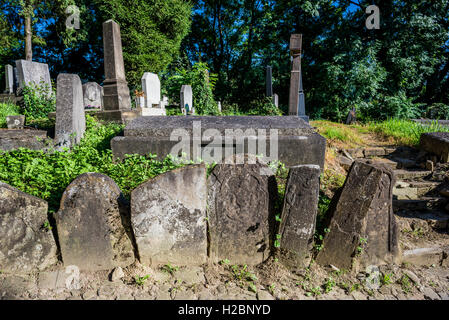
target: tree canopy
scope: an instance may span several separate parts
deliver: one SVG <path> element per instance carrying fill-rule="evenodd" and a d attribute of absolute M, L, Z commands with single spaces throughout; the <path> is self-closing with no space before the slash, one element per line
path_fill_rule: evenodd
<path fill-rule="evenodd" d="M 356 107 L 365 118 L 414 117 L 436 106 L 449 106 L 449 0 L 384 0 L 380 1 L 322 0 L 193 0 L 58 0 L 40 1 L 7 0 L 0 3 L 0 64 L 4 65 L 24 56 L 24 27 L 23 4 L 33 4 L 33 60 L 49 62 L 53 76 L 61 72 L 76 72 L 85 80 L 103 81 L 101 23 L 112 18 L 121 25 L 125 64 L 130 87 L 137 87 L 144 72 L 158 72 L 163 78 L 171 74 L 184 74 L 180 70 L 195 72 L 193 66 L 197 62 L 205 63 L 217 77 L 214 89 L 215 100 L 229 105 L 237 103 L 242 110 L 250 111 L 255 97 L 263 97 L 265 92 L 265 69 L 268 65 L 273 67 L 274 90 L 279 96 L 281 106 L 285 109 L 288 103 L 288 92 L 290 72 L 289 38 L 292 33 L 303 33 L 302 69 L 307 111 L 312 117 L 342 120 L 349 109 Z M 364 10 L 374 2 L 380 9 L 380 30 L 368 30 L 365 25 L 368 15 Z M 75 3 L 80 9 L 80 30 L 68 30 L 65 25 L 67 17 L 66 8 Z"/>

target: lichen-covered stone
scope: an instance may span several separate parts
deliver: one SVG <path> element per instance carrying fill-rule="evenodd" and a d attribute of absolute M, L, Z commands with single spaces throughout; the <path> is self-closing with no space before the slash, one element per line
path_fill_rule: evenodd
<path fill-rule="evenodd" d="M 322 249 L 317 256 L 317 262 L 323 265 L 333 265 L 339 268 L 348 270 L 352 269 L 357 270 L 360 266 L 377 265 L 395 263 L 399 257 L 398 232 L 392 204 L 392 192 L 396 181 L 392 170 L 380 165 L 370 165 L 356 161 L 351 168 L 338 200 L 334 202 L 329 213 L 332 218 L 329 226 L 330 232 L 325 236 Z"/>
<path fill-rule="evenodd" d="M 0 271 L 23 274 L 32 272 L 38 270 L 42 270 L 57 262 L 57 249 L 55 241 L 51 231 L 43 226 L 48 220 L 47 212 L 48 208 L 47 202 L 43 200 L 20 191 L 7 184 L 0 182 Z"/>
<path fill-rule="evenodd" d="M 207 192 L 206 187 L 206 169 L 203 163 L 202 165 L 192 165 L 170 171 L 151 179 L 137 187 L 131 194 L 131 219 L 137 245 L 140 261 L 145 264 L 153 265 L 170 263 L 177 265 L 200 265 L 206 262 L 207 256 L 206 209 Z"/>
<path fill-rule="evenodd" d="M 237 160 L 243 156 L 238 155 L 233 157 L 232 164 L 228 164 L 228 159 L 222 164 L 216 166 L 208 179 L 208 214 L 210 245 L 210 256 L 213 262 L 218 262 L 225 259 L 229 259 L 231 263 L 255 265 L 260 263 L 268 258 L 273 242 L 275 222 L 274 215 L 274 205 L 277 198 L 277 186 L 275 178 L 270 169 L 265 164 L 258 162 L 253 164 L 248 162 L 249 157 L 245 156 L 245 162 Z"/>
<path fill-rule="evenodd" d="M 313 238 L 315 230 L 316 218 L 318 208 L 318 204 L 321 167 L 314 165 L 303 165 L 294 167 L 290 169 L 285 193 L 284 204 L 279 231 L 280 241 L 281 259 L 283 263 L 289 267 L 301 267 L 308 264 L 313 244 Z"/>
<path fill-rule="evenodd" d="M 127 205 L 116 183 L 110 178 L 104 175 L 96 173 L 86 173 L 76 178 L 67 188 L 62 196 L 60 209 L 55 216 L 62 257 L 65 266 L 75 265 L 81 270 L 108 270 L 119 266 L 125 267 L 134 262 L 134 258 L 129 219 L 129 214 L 127 210 Z"/>

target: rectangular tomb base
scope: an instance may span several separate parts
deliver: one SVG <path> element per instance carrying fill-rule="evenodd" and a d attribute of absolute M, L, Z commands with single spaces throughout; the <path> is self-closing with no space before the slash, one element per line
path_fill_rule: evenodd
<path fill-rule="evenodd" d="M 131 109 L 127 110 L 107 110 L 88 113 L 93 116 L 99 120 L 105 122 L 119 123 L 126 124 L 137 118 L 141 115 L 139 111 L 140 110 Z"/>
<path fill-rule="evenodd" d="M 420 149 L 427 152 L 432 153 L 438 156 L 440 161 L 443 163 L 449 162 L 449 132 L 434 132 L 432 133 L 425 133 L 421 135 L 420 140 Z"/>
<path fill-rule="evenodd" d="M 15 150 L 19 148 L 25 148 L 33 150 L 43 150 L 48 147 L 52 143 L 48 143 L 49 139 L 46 131 L 40 130 L 18 129 L 0 129 L 0 151 L 8 151 Z"/>
<path fill-rule="evenodd" d="M 184 152 L 192 161 L 200 158 L 207 161 L 211 158 L 221 161 L 231 152 L 235 154 L 250 153 L 266 157 L 268 161 L 279 160 L 288 167 L 304 164 L 313 164 L 318 165 L 323 169 L 324 163 L 326 140 L 313 129 L 308 123 L 296 116 L 164 116 L 154 116 L 150 117 L 140 117 L 128 124 L 124 131 L 124 136 L 115 137 L 111 142 L 112 150 L 115 158 L 123 159 L 127 154 L 136 154 L 143 155 L 154 154 L 160 160 L 171 154 L 179 156 Z"/>

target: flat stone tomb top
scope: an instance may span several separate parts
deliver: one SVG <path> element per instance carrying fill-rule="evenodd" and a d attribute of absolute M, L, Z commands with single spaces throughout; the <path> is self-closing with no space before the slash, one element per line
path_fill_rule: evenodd
<path fill-rule="evenodd" d="M 431 132 L 433 133 L 428 133 L 425 135 L 431 136 L 433 138 L 449 143 L 449 132 Z"/>
<path fill-rule="evenodd" d="M 216 129 L 223 135 L 226 129 L 234 130 L 241 129 L 244 131 L 248 129 L 265 129 L 267 136 L 270 134 L 269 129 L 278 129 L 278 135 L 309 135 L 316 132 L 311 126 L 299 117 L 295 116 L 155 116 L 147 117 L 143 116 L 136 119 L 129 123 L 125 129 L 125 136 L 147 137 L 154 136 L 166 137 L 171 135 L 175 129 L 184 129 L 190 134 L 192 133 L 194 122 L 200 122 L 202 132 L 208 129 Z"/>

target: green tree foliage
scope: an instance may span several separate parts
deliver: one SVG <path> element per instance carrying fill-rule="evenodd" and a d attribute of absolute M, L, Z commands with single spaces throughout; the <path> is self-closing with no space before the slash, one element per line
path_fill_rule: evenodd
<path fill-rule="evenodd" d="M 96 1 L 100 17 L 105 21 L 112 18 L 120 24 L 123 47 L 126 73 L 128 81 L 135 84 L 139 83 L 144 72 L 152 72 L 157 73 L 163 71 L 167 66 L 178 55 L 182 39 L 187 35 L 190 27 L 190 22 L 191 6 L 188 2 L 181 0 L 103 0 Z"/>
<path fill-rule="evenodd" d="M 205 63 L 198 62 L 191 68 L 176 69 L 173 73 L 164 76 L 162 83 L 166 89 L 165 90 L 168 96 L 171 101 L 180 104 L 180 90 L 183 85 L 192 85 L 193 101 L 193 105 L 197 114 L 210 115 L 218 114 L 218 103 L 214 100 L 213 91 L 217 79 L 215 74 L 209 74 L 207 64 Z"/>

